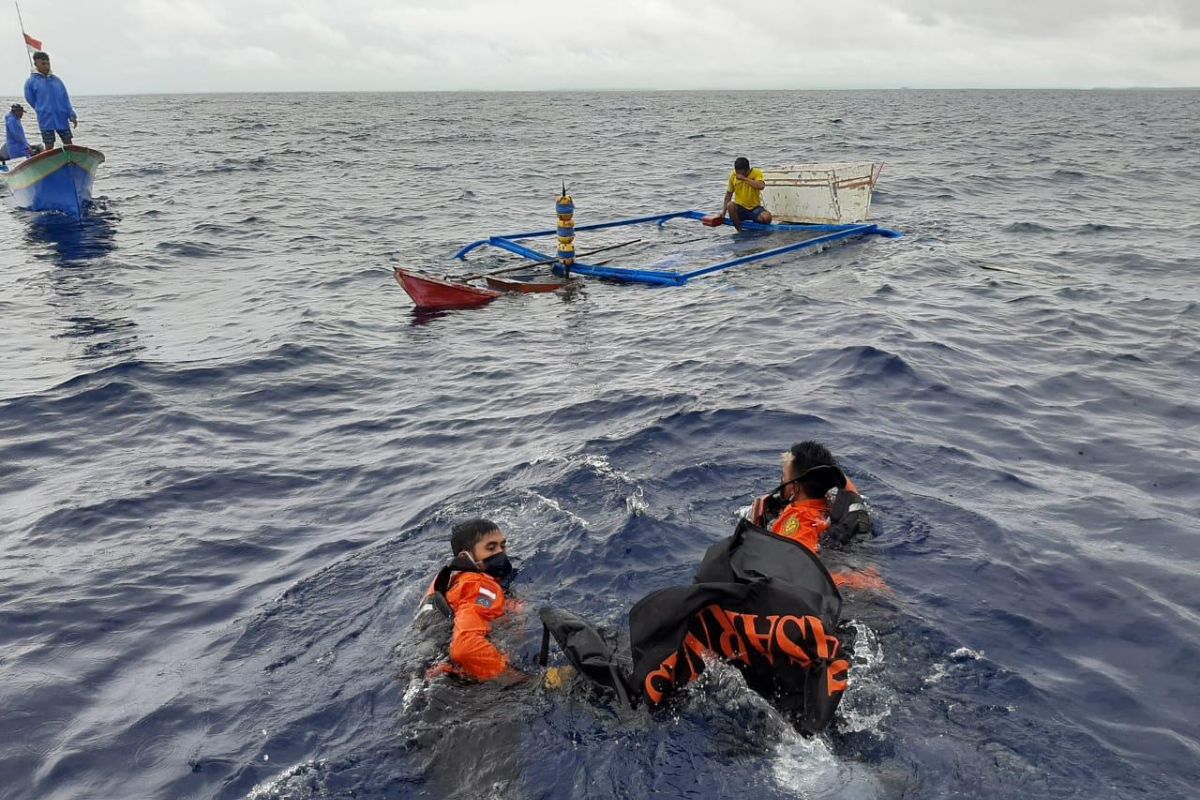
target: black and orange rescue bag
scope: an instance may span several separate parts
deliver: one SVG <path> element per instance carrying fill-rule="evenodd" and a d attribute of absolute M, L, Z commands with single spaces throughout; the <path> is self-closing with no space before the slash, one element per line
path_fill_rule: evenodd
<path fill-rule="evenodd" d="M 575 667 L 593 684 L 614 692 L 627 705 L 641 700 L 652 707 L 665 703 L 674 691 L 698 677 L 705 669 L 704 656 L 711 654 L 740 669 L 749 687 L 766 697 L 804 733 L 819 733 L 831 720 L 845 688 L 849 664 L 837 633 L 842 597 L 824 565 L 802 545 L 742 520 L 732 536 L 708 549 L 692 585 L 662 589 L 643 598 L 630 611 L 631 670 L 617 654 L 615 644 L 577 616 L 555 609 L 542 609 L 544 629 L 542 663 L 546 662 L 549 639 L 553 637 Z"/>

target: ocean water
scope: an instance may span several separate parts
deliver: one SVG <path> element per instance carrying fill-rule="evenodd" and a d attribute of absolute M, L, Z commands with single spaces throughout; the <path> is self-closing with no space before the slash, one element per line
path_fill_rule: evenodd
<path fill-rule="evenodd" d="M 753 796 L 767 798 L 1188 798 L 1200 777 L 1200 468 L 1200 161 L 1200 91 L 894 92 L 298 95 L 79 97 L 79 142 L 105 151 L 94 214 L 82 224 L 10 210 L 0 214 L 0 754 L 0 798 L 561 798 Z M 501 522 L 521 572 L 514 589 L 530 609 L 552 603 L 619 629 L 631 604 L 653 589 L 688 581 L 705 547 L 731 532 L 735 510 L 778 482 L 779 452 L 807 437 L 825 441 L 872 503 L 876 531 L 839 560 L 880 571 L 891 591 L 846 597 L 859 640 L 851 687 L 829 732 L 803 739 L 728 669 L 715 669 L 668 714 L 625 713 L 583 691 L 429 685 L 419 677 L 424 644 L 408 629 L 418 596 L 448 554 L 448 525 L 476 513 Z M 549 227 L 562 180 L 576 197 L 578 223 L 719 204 L 732 157 L 744 153 L 759 164 L 844 160 L 886 161 L 872 216 L 905 238 L 861 240 L 664 289 L 591 283 L 569 294 L 502 298 L 484 309 L 419 315 L 390 275 L 394 264 L 443 271 L 507 265 L 510 257 L 480 252 L 465 268 L 448 260 L 460 244 L 492 234 Z M 539 633 L 531 613 L 505 632 L 526 664 Z"/>

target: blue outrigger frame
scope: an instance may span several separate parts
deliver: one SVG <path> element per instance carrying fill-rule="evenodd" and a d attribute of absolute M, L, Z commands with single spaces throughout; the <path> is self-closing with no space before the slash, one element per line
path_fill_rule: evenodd
<path fill-rule="evenodd" d="M 572 274 L 623 282 L 667 286 L 680 286 L 694 278 L 745 264 L 764 260 L 790 252 L 815 247 L 842 239 L 874 235 L 897 239 L 903 234 L 871 224 L 829 225 L 789 224 L 764 224 L 745 222 L 742 226 L 748 230 L 765 231 L 798 231 L 821 232 L 822 236 L 710 265 L 686 273 L 664 270 L 650 270 L 588 265 L 578 261 L 570 269 Z M 456 259 L 463 260 L 472 250 L 489 244 L 533 261 L 543 262 L 555 256 L 547 256 L 514 240 L 556 236 L 557 228 L 548 230 L 491 237 L 468 244 L 455 254 Z M 701 220 L 706 216 L 700 211 L 689 210 L 574 227 L 575 231 L 597 230 L 636 224 L 656 223 L 660 226 L 673 219 Z M 562 265 L 556 265 L 554 270 L 561 273 Z"/>

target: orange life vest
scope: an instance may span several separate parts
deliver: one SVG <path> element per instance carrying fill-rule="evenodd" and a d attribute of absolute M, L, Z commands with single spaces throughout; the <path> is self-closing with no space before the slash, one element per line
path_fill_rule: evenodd
<path fill-rule="evenodd" d="M 799 542 L 814 554 L 819 553 L 819 540 L 821 535 L 829 526 L 828 505 L 824 499 L 809 499 L 805 498 L 791 503 L 785 507 L 771 527 L 772 532 Z"/>
<path fill-rule="evenodd" d="M 421 613 L 440 607 L 451 616 L 453 623 L 449 652 L 451 664 L 433 667 L 431 674 L 451 673 L 481 681 L 495 679 L 508 669 L 508 659 L 489 639 L 492 623 L 504 615 L 506 606 L 506 596 L 500 584 L 488 574 L 475 571 L 452 571 L 454 563 L 436 576 L 430 587 Z M 439 596 L 445 600 L 444 607 L 438 600 Z"/>
<path fill-rule="evenodd" d="M 811 499 L 805 498 L 794 501 L 784 508 L 769 530 L 774 533 L 798 541 L 816 555 L 820 550 L 820 537 L 830 527 L 829 506 L 824 498 Z M 857 490 L 852 481 L 847 477 L 846 482 L 846 490 L 857 494 Z"/>
<path fill-rule="evenodd" d="M 505 594 L 499 583 L 488 574 L 464 572 L 454 577 L 445 595 L 454 615 L 454 625 L 450 648 L 450 659 L 466 676 L 480 680 L 488 680 L 498 677 L 508 666 L 508 660 L 488 639 L 492 623 L 505 613 Z"/>

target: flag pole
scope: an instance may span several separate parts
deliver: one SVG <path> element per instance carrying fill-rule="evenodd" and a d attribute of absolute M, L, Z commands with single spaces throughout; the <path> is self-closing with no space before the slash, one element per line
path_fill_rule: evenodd
<path fill-rule="evenodd" d="M 29 51 L 28 43 L 26 39 L 26 35 L 21 14 L 17 0 L 14 0 L 14 4 L 18 15 L 19 24 L 22 35 L 22 43 L 27 55 L 30 64 L 31 72 L 35 71 L 32 55 Z"/>

